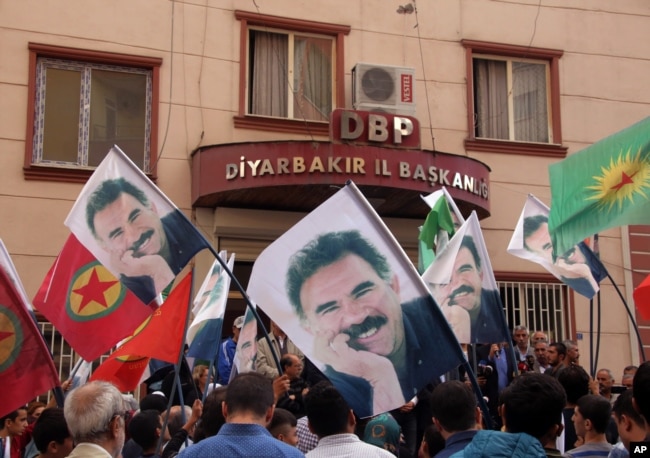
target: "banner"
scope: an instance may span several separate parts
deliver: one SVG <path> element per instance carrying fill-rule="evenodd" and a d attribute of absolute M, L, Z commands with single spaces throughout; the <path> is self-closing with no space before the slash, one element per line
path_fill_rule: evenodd
<path fill-rule="evenodd" d="M 132 333 L 134 329 L 156 310 L 156 305 L 145 305 L 128 290 L 78 241 L 74 235 L 70 235 L 59 255 L 45 277 L 43 282 L 33 300 L 35 306 L 55 327 L 76 352 L 86 361 L 92 361 L 98 358 L 124 338 Z"/>
<path fill-rule="evenodd" d="M 104 380 L 114 383 L 122 391 L 132 391 L 137 387 L 145 371 L 148 367 L 150 358 L 154 358 L 174 364 L 177 363 L 182 348 L 183 336 L 190 301 L 191 283 L 192 274 L 190 273 L 183 278 L 156 312 L 139 327 L 130 339 L 124 342 L 92 375 L 90 380 Z"/>
<path fill-rule="evenodd" d="M 15 287 L 14 280 L 9 277 L 4 269 L 0 269 L 0 380 L 2 380 L 2 392 L 0 406 L 0 418 L 60 384 L 59 377 L 55 368 L 49 351 L 27 308 Z"/>
<path fill-rule="evenodd" d="M 422 276 L 441 309 L 442 313 L 447 319 L 459 342 L 464 343 L 481 343 L 485 344 L 510 342 L 511 338 L 507 325 L 499 292 L 476 212 L 472 213 L 455 234 Z"/>
<path fill-rule="evenodd" d="M 241 329 L 236 348 L 233 363 L 233 367 L 230 376 L 230 381 L 239 373 L 255 371 L 255 363 L 257 352 L 257 322 L 252 311 L 247 306 L 244 318 L 244 323 Z"/>
<path fill-rule="evenodd" d="M 188 329 L 187 336 L 187 342 L 189 346 L 188 357 L 209 361 L 214 360 L 221 338 L 223 321 L 231 279 L 222 267 L 219 261 L 215 260 L 211 268 L 194 300 L 195 316 Z M 234 253 L 227 262 L 228 270 L 233 271 L 235 259 Z M 218 254 L 224 261 L 228 254 L 223 251 Z"/>
<path fill-rule="evenodd" d="M 168 286 L 197 252 L 209 246 L 206 240 L 182 213 L 116 145 L 109 152 L 86 183 L 65 222 L 81 243 L 112 273 L 144 303 L 148 304 Z"/>
<path fill-rule="evenodd" d="M 643 120 L 584 149 L 549 167 L 549 172 L 552 198 L 549 220 L 549 230 L 555 255 L 565 253 L 579 242 L 606 229 L 623 225 L 650 224 L 650 116 Z"/>
<path fill-rule="evenodd" d="M 394 237 L 354 184 L 350 182 L 265 249 L 254 264 L 248 287 L 248 294 L 273 321 L 280 323 L 288 336 L 333 383 L 359 417 L 368 417 L 402 406 L 434 378 L 457 366 L 465 359 L 452 332 L 414 267 Z"/>
<path fill-rule="evenodd" d="M 426 196 L 421 196 L 427 205 L 431 208 L 424 225 L 421 229 L 419 237 L 418 252 L 418 271 L 422 274 L 431 264 L 436 257 L 436 253 L 442 251 L 449 241 L 449 239 L 465 220 L 459 210 L 454 200 L 444 186 L 442 188 Z"/>
<path fill-rule="evenodd" d="M 591 300 L 599 290 L 599 282 L 607 277 L 607 271 L 599 259 L 583 241 L 579 243 L 566 252 L 553 259 L 553 247 L 548 227 L 549 208 L 533 195 L 529 195 L 521 214 L 507 250 L 510 254 L 539 264 L 564 283 L 578 293 Z"/>

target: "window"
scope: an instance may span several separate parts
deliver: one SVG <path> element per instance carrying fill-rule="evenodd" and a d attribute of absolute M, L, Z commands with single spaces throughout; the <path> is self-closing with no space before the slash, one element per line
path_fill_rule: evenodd
<path fill-rule="evenodd" d="M 344 104 L 343 35 L 349 33 L 350 27 L 305 21 L 301 21 L 237 11 L 236 16 L 242 23 L 241 52 L 240 97 L 239 115 L 235 119 L 235 127 L 324 135 L 328 135 L 328 123 L 330 114 L 333 109 Z"/>
<path fill-rule="evenodd" d="M 86 178 L 101 161 L 112 146 L 117 144 L 143 171 L 151 174 L 150 154 L 156 151 L 157 94 L 159 59 L 142 58 L 37 45 L 30 45 L 32 64 L 30 82 L 30 103 L 28 124 L 33 127 L 28 132 L 26 151 L 26 177 L 68 181 Z"/>
<path fill-rule="evenodd" d="M 567 309 L 568 286 L 558 283 L 520 282 L 499 281 L 498 284 L 508 324 L 511 329 L 520 324 L 527 326 L 531 333 L 535 331 L 544 331 L 551 341 L 560 341 L 568 338 L 571 326 L 567 321 L 569 316 Z"/>
<path fill-rule="evenodd" d="M 463 45 L 467 48 L 468 84 L 468 123 L 470 137 L 466 142 L 466 148 L 480 151 L 514 153 L 560 157 L 566 155 L 566 148 L 561 146 L 561 137 L 559 101 L 559 82 L 558 63 L 561 51 L 505 45 L 496 45 L 464 40 Z"/>

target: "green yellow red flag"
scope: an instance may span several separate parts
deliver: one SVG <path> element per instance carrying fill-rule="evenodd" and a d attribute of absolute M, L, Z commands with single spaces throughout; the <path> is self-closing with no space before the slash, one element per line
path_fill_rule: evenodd
<path fill-rule="evenodd" d="M 548 224 L 555 255 L 564 253 L 582 240 L 598 232 L 617 226 L 639 224 L 650 224 L 650 116 L 643 120 L 592 145 L 549 167 L 552 200 Z"/>

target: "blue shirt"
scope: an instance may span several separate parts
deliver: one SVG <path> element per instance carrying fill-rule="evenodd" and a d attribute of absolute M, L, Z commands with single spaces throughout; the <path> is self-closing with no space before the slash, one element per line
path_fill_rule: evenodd
<path fill-rule="evenodd" d="M 297 457 L 305 457 L 297 448 L 288 445 L 276 439 L 263 427 L 257 424 L 248 424 L 226 423 L 221 428 L 217 435 L 205 439 L 198 443 L 186 448 L 179 454 L 178 458 L 210 457 L 215 458 L 222 457 L 226 458 L 247 457 L 272 458 Z"/>
<path fill-rule="evenodd" d="M 229 382 L 231 372 L 233 365 L 234 357 L 236 350 L 237 343 L 233 341 L 232 337 L 228 337 L 221 342 L 219 350 L 217 368 L 217 383 L 223 385 L 227 385 Z"/>
<path fill-rule="evenodd" d="M 448 458 L 453 454 L 462 450 L 470 443 L 477 432 L 477 430 L 470 430 L 468 431 L 463 431 L 452 434 L 445 442 L 445 448 L 435 455 L 435 458 Z"/>

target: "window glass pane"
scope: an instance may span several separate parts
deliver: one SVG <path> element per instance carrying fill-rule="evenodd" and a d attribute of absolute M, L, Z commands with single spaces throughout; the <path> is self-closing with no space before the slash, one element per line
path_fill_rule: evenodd
<path fill-rule="evenodd" d="M 47 68 L 45 77 L 46 85 L 46 91 L 44 108 L 43 147 L 42 159 L 46 161 L 54 161 L 78 164 L 78 142 L 80 118 L 79 112 L 81 88 L 81 71 Z"/>
<path fill-rule="evenodd" d="M 513 62 L 512 68 L 515 141 L 548 142 L 548 122 L 546 88 L 546 67 L 542 64 L 523 62 Z"/>
<path fill-rule="evenodd" d="M 332 40 L 323 38 L 296 36 L 294 42 L 294 79 L 293 83 L 294 99 L 294 117 L 312 120 L 327 121 L 332 108 Z"/>
<path fill-rule="evenodd" d="M 146 95 L 147 75 L 94 69 L 91 74 L 90 112 L 88 166 L 97 166 L 114 144 L 118 145 L 140 168 L 144 168 L 146 122 Z"/>
<path fill-rule="evenodd" d="M 250 35 L 250 72 L 249 113 L 258 115 L 284 117 L 288 117 L 288 38 L 287 34 L 282 34 L 251 30 Z"/>
<path fill-rule="evenodd" d="M 507 69 L 506 62 L 486 59 L 474 59 L 474 76 L 475 134 L 478 137 L 509 140 L 508 125 Z"/>

